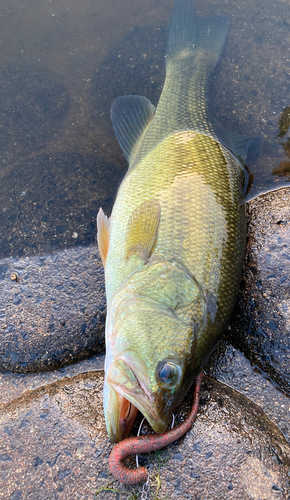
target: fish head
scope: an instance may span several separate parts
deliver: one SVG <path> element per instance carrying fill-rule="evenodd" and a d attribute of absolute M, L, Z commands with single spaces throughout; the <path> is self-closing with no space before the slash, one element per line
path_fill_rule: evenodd
<path fill-rule="evenodd" d="M 175 280 L 180 277 L 180 271 L 169 269 L 163 280 L 151 279 L 147 289 L 145 284 L 137 290 L 130 284 L 130 292 L 124 293 L 117 306 L 110 308 L 107 318 L 106 333 L 107 341 L 104 394 L 104 408 L 107 428 L 110 440 L 115 443 L 128 436 L 138 411 L 142 413 L 155 432 L 160 433 L 164 432 L 171 420 L 173 408 L 180 403 L 200 369 L 199 363 L 192 364 L 192 354 L 196 344 L 197 335 L 196 326 L 193 316 L 194 312 L 193 301 L 200 306 L 200 291 L 194 280 L 183 277 L 183 284 Z M 175 290 L 179 289 L 178 298 Z M 170 285 L 170 278 L 174 281 Z"/>

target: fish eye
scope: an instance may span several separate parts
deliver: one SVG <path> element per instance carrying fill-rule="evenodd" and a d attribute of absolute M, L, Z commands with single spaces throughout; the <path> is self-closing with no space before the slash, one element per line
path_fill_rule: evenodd
<path fill-rule="evenodd" d="M 171 386 L 177 383 L 180 378 L 180 368 L 171 362 L 167 362 L 163 364 L 162 365 L 158 372 L 158 377 L 159 379 L 162 383 L 163 384 L 167 386 Z"/>

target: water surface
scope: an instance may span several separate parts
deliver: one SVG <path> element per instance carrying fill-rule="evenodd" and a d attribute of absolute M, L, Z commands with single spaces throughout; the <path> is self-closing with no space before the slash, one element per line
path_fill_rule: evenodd
<path fill-rule="evenodd" d="M 114 136 L 109 115 L 111 101 L 119 95 L 131 93 L 145 95 L 157 104 L 164 80 L 164 58 L 167 25 L 174 1 L 149 0 L 145 3 L 140 0 L 83 0 L 32 0 L 25 2 L 14 0 L 2 0 L 0 8 L 0 215 L 0 257 L 48 253 L 60 248 L 95 243 L 97 213 L 100 206 L 110 214 L 117 189 L 126 171 L 127 165 Z M 259 1 L 197 0 L 195 4 L 200 15 L 228 14 L 232 23 L 229 38 L 211 81 L 210 105 L 216 117 L 229 129 L 242 134 L 261 137 L 260 145 L 249 152 L 248 165 L 254 175 L 254 185 L 248 197 L 286 184 L 290 177 L 290 152 L 287 120 L 290 90 L 290 1 Z M 279 138 L 279 119 L 286 107 L 280 126 Z"/>

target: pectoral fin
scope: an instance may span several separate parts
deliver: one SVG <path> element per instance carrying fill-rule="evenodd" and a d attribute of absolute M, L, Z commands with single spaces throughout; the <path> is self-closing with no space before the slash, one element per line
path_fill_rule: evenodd
<path fill-rule="evenodd" d="M 142 259 L 146 263 L 149 258 L 156 243 L 161 211 L 160 203 L 156 200 L 151 200 L 143 203 L 133 211 L 128 223 L 126 251 L 126 259 L 129 259 L 132 255 L 136 255 Z"/>
<path fill-rule="evenodd" d="M 102 209 L 103 208 L 100 208 L 97 217 L 97 238 L 99 250 L 103 265 L 105 268 L 106 259 L 108 251 L 109 246 L 110 228 L 110 218 L 107 217 L 104 213 Z"/>

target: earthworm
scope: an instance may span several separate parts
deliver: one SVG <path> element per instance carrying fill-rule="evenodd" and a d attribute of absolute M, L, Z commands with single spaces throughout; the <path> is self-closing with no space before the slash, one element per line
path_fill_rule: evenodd
<path fill-rule="evenodd" d="M 202 372 L 196 377 L 194 391 L 192 408 L 186 420 L 176 427 L 162 434 L 152 434 L 141 436 L 128 438 L 116 444 L 112 450 L 109 459 L 109 465 L 110 471 L 114 477 L 124 484 L 135 484 L 141 482 L 146 481 L 148 476 L 148 470 L 144 467 L 140 467 L 133 469 L 128 468 L 121 462 L 130 455 L 136 455 L 140 453 L 147 453 L 158 450 L 167 446 L 185 434 L 190 429 L 196 418 L 199 402 L 200 391 L 202 379 Z"/>

